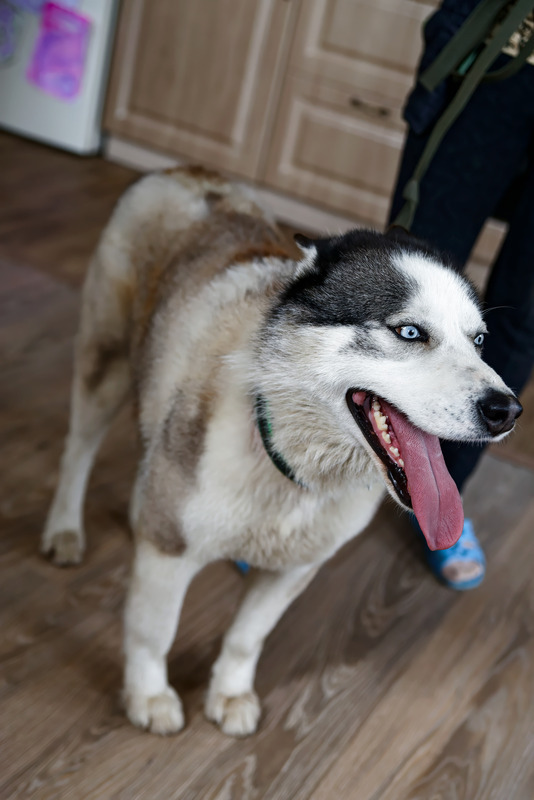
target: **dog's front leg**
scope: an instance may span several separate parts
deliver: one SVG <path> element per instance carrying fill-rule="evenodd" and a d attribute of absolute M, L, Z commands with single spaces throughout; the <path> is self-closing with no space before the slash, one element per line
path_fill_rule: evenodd
<path fill-rule="evenodd" d="M 247 736 L 256 730 L 261 711 L 259 700 L 253 689 L 256 666 L 265 639 L 293 600 L 304 590 L 319 568 L 314 565 L 296 568 L 282 573 L 259 573 L 251 578 L 252 584 L 233 622 L 224 639 L 221 653 L 214 666 L 205 708 L 206 717 L 219 724 L 224 733 L 236 736 Z"/>
<path fill-rule="evenodd" d="M 170 734 L 178 731 L 185 725 L 181 702 L 176 692 L 168 683 L 166 658 L 174 639 L 182 605 L 189 583 L 201 566 L 185 554 L 178 556 L 163 554 L 151 543 L 142 539 L 137 542 L 132 577 L 125 611 L 125 675 L 124 700 L 128 717 L 133 724 L 159 734 Z"/>

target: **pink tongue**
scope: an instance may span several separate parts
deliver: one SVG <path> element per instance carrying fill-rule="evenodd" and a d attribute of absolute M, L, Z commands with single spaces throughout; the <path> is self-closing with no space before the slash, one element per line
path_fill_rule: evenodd
<path fill-rule="evenodd" d="M 458 540 L 462 531 L 464 518 L 462 502 L 456 486 L 445 465 L 438 437 L 426 433 L 416 428 L 401 414 L 381 399 L 382 412 L 387 415 L 399 444 L 414 512 L 430 549 L 435 550 L 446 549 L 454 545 Z"/>

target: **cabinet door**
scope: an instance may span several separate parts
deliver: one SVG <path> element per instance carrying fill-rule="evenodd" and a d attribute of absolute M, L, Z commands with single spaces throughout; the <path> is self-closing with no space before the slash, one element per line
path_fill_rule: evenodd
<path fill-rule="evenodd" d="M 105 118 L 105 126 L 115 134 L 176 155 L 203 161 L 251 178 L 256 174 L 263 143 L 269 135 L 268 122 L 273 116 L 292 27 L 299 3 L 276 0 L 125 0 L 122 7 Z"/>
<path fill-rule="evenodd" d="M 422 51 L 422 25 L 438 4 L 437 0 L 315 0 L 302 5 L 291 63 L 292 68 L 312 77 L 344 82 L 356 88 L 363 79 L 368 90 L 402 101 L 413 82 L 415 68 Z"/>

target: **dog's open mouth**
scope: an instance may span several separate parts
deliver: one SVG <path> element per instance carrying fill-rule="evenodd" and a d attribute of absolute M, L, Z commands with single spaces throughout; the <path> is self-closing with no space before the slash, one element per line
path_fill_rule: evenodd
<path fill-rule="evenodd" d="M 459 539 L 464 523 L 462 502 L 455 484 L 448 472 L 443 457 L 438 437 L 427 433 L 416 427 L 399 411 L 384 400 L 369 392 L 358 390 L 348 390 L 347 395 L 348 407 L 371 449 L 380 462 L 389 482 L 402 505 L 413 510 L 431 550 L 449 548 Z"/>

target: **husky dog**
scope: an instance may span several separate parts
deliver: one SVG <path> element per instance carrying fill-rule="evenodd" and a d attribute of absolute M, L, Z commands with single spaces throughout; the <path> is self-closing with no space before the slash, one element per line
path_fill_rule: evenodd
<path fill-rule="evenodd" d="M 243 560 L 258 569 L 214 665 L 205 713 L 228 734 L 242 736 L 256 730 L 261 708 L 253 687 L 256 665 L 265 639 L 294 598 L 302 592 L 322 564 L 369 523 L 386 491 L 403 507 L 414 511 L 430 548 L 447 548 L 457 541 L 463 526 L 462 503 L 442 459 L 439 438 L 477 441 L 499 440 L 512 428 L 521 408 L 512 392 L 480 358 L 485 327 L 474 291 L 436 252 L 405 235 L 356 230 L 341 236 L 313 240 L 297 236 L 304 257 L 298 262 L 288 256 L 274 224 L 248 192 L 199 167 L 146 176 L 125 193 L 103 233 L 86 278 L 77 350 L 70 425 L 59 483 L 41 544 L 58 564 L 79 563 L 83 552 L 82 505 L 91 464 L 109 424 L 128 393 L 133 394 L 142 452 L 130 510 L 136 553 L 126 607 L 124 700 L 129 719 L 136 725 L 164 735 L 178 731 L 185 723 L 180 699 L 167 680 L 166 658 L 174 638 L 182 603 L 191 579 L 206 563 L 219 559 Z"/>

